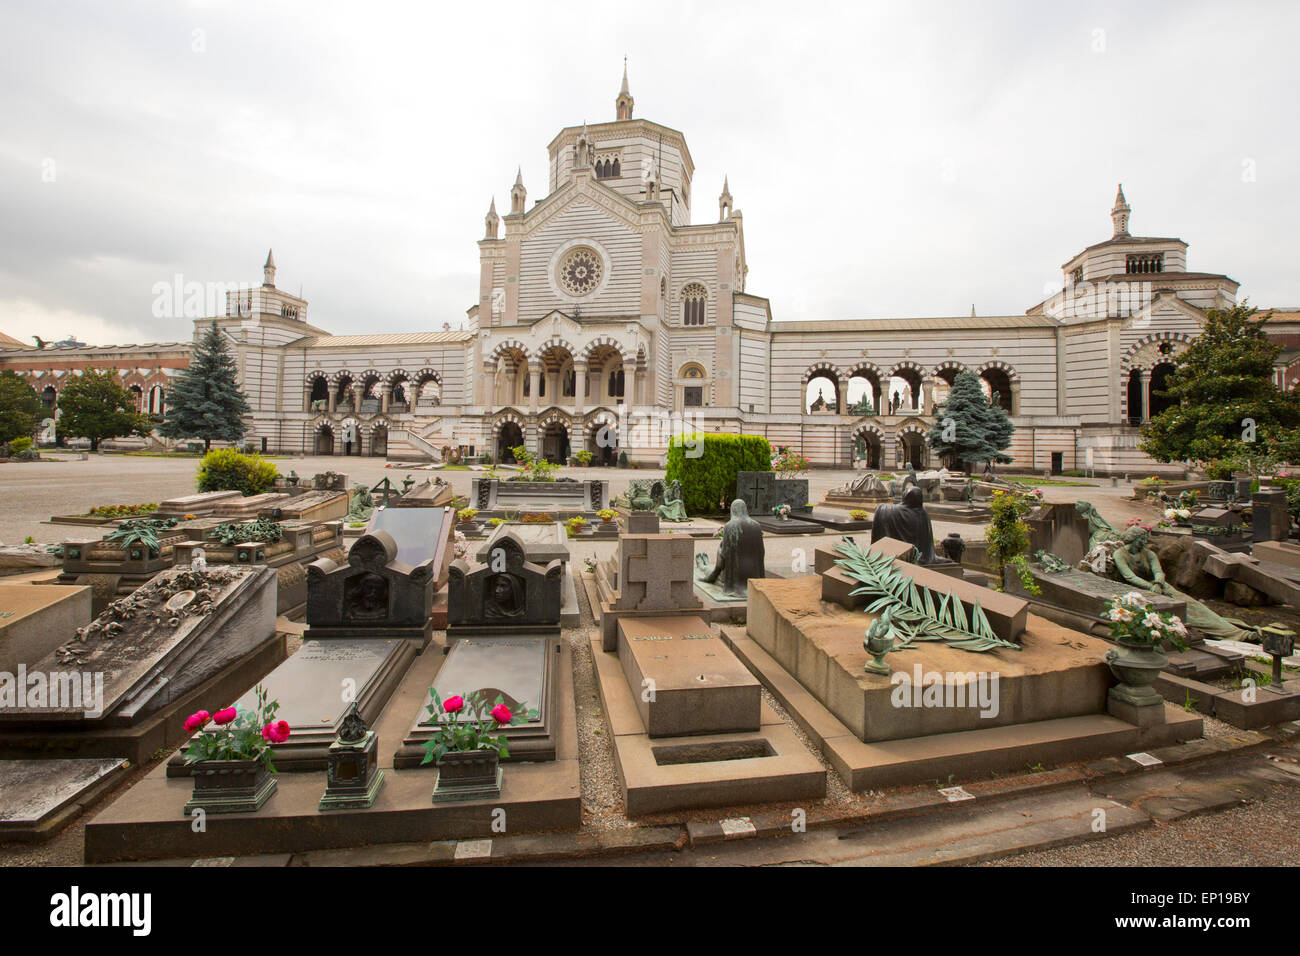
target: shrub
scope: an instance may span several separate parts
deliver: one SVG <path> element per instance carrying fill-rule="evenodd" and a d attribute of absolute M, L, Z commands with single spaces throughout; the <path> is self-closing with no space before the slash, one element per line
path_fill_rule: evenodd
<path fill-rule="evenodd" d="M 26 436 L 13 439 L 10 445 L 11 453 L 16 455 L 27 450 L 32 447 L 33 443 L 31 438 Z"/>
<path fill-rule="evenodd" d="M 587 525 L 587 520 L 581 516 L 573 516 L 566 520 L 569 537 L 575 537 L 582 533 L 582 529 Z"/>
<path fill-rule="evenodd" d="M 261 494 L 269 490 L 278 476 L 276 465 L 262 459 L 257 454 L 245 455 L 233 449 L 219 449 L 210 452 L 201 460 L 197 475 L 197 487 L 199 492 L 235 490 L 246 496 Z"/>
<path fill-rule="evenodd" d="M 743 471 L 770 471 L 772 458 L 771 445 L 764 436 L 697 433 L 693 435 L 674 436 L 670 441 L 667 457 L 665 482 L 680 481 L 683 491 L 683 502 L 688 512 L 693 514 L 714 513 L 725 508 L 736 495 L 736 475 Z"/>
<path fill-rule="evenodd" d="M 582 466 L 589 466 L 593 458 L 592 454 L 589 450 L 583 449 L 574 453 L 573 458 Z"/>
<path fill-rule="evenodd" d="M 1006 565 L 1013 565 L 1021 579 L 1021 583 L 1030 594 L 1038 593 L 1038 589 L 1030 574 L 1024 557 L 1030 546 L 1029 529 L 1023 520 L 1041 500 L 1041 492 L 1007 492 L 999 490 L 994 492 L 990 503 L 992 518 L 990 526 L 986 529 L 985 536 L 988 543 L 988 555 L 995 567 L 995 589 L 1004 590 L 1003 570 Z"/>

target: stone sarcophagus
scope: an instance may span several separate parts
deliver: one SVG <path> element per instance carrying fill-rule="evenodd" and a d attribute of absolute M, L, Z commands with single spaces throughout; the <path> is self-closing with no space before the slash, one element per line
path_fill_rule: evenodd
<path fill-rule="evenodd" d="M 308 566 L 308 578 L 305 640 L 375 637 L 408 639 L 422 649 L 431 640 L 433 599 L 436 585 L 432 557 L 413 567 L 398 560 L 398 544 L 387 531 L 376 531 L 361 538 L 353 545 L 343 565 L 325 557 Z"/>
<path fill-rule="evenodd" d="M 594 517 L 596 512 L 606 507 L 608 502 L 608 481 L 593 479 L 577 481 L 534 482 L 526 481 L 505 481 L 493 478 L 473 478 L 470 504 L 481 514 L 492 516 L 507 513 L 551 513 L 559 520 L 574 516 Z"/>

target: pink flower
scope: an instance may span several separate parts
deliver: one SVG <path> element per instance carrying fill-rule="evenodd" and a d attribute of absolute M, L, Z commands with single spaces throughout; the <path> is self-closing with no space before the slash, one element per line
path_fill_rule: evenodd
<path fill-rule="evenodd" d="M 215 713 L 211 718 L 215 723 L 223 726 L 233 721 L 237 715 L 237 710 L 233 707 L 228 707 Z"/>
<path fill-rule="evenodd" d="M 290 733 L 290 726 L 287 721 L 280 720 L 268 723 L 262 730 L 261 734 L 264 739 L 274 744 L 278 744 L 283 743 L 289 739 Z"/>
<path fill-rule="evenodd" d="M 447 713 L 457 713 L 463 709 L 464 705 L 464 699 L 459 695 L 454 695 L 443 702 L 443 711 Z"/>
<path fill-rule="evenodd" d="M 210 714 L 206 711 L 200 710 L 186 719 L 184 723 L 184 728 L 187 733 L 192 733 L 204 727 L 212 718 Z"/>
<path fill-rule="evenodd" d="M 510 723 L 513 715 L 509 709 L 505 704 L 497 704 L 490 712 L 494 720 L 499 724 L 505 725 Z"/>

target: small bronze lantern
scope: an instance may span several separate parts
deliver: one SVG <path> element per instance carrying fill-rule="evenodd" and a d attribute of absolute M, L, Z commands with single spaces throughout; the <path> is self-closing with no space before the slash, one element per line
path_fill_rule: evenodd
<path fill-rule="evenodd" d="M 342 722 L 336 738 L 327 750 L 327 788 L 318 805 L 320 811 L 347 809 L 366 809 L 373 805 L 384 780 L 384 773 L 378 766 L 378 738 L 375 731 L 369 730 L 354 701 Z"/>
<path fill-rule="evenodd" d="M 1294 653 L 1294 634 L 1288 631 L 1276 630 L 1263 628 L 1261 645 L 1263 651 L 1272 657 L 1272 679 L 1267 689 L 1279 694 L 1289 693 L 1284 686 L 1282 664 L 1283 658 L 1290 656 Z"/>

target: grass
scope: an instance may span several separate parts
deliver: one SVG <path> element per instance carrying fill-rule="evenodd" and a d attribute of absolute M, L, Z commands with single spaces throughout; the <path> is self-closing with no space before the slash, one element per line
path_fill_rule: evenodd
<path fill-rule="evenodd" d="M 1055 479 L 1036 478 L 1020 476 L 1001 476 L 1014 483 L 1032 486 L 1057 486 L 1080 487 L 1096 487 L 1096 483 L 1084 481 L 1074 481 Z"/>

